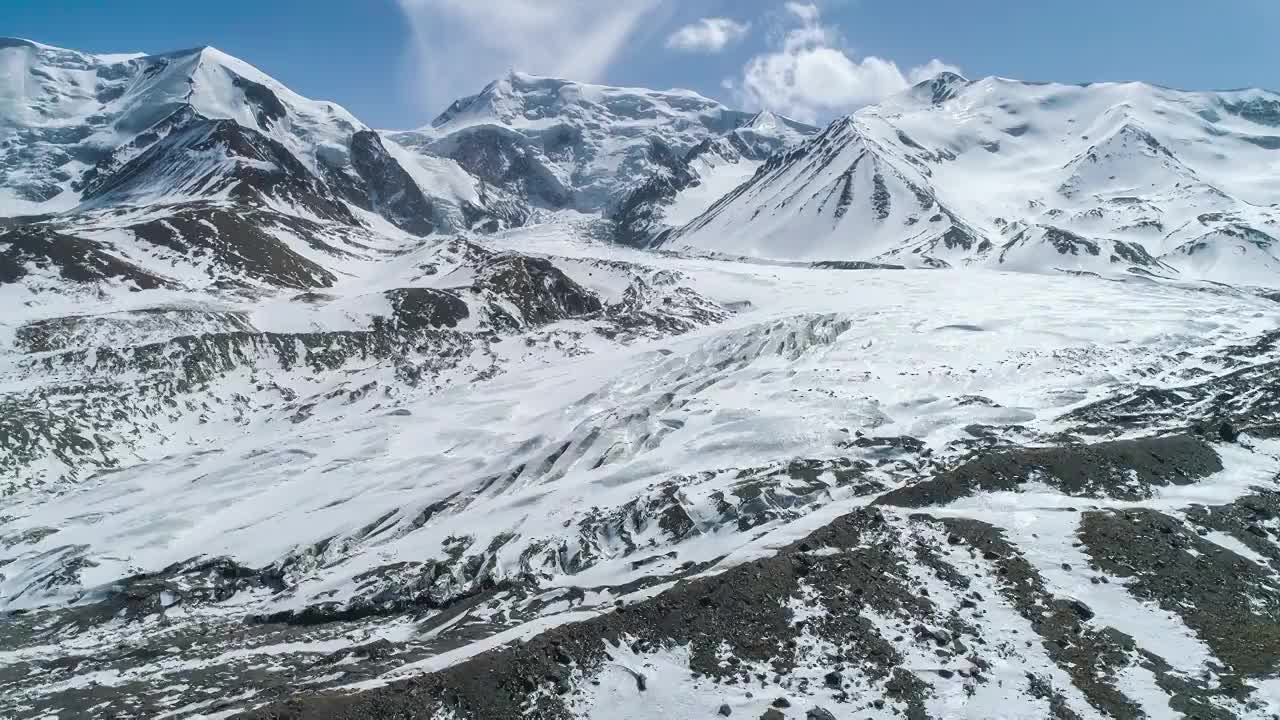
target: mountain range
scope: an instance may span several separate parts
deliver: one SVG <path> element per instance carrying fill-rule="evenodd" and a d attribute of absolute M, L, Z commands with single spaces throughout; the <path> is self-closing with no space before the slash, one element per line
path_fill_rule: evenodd
<path fill-rule="evenodd" d="M 1260 89 L 1194 93 L 1140 83 L 1054 84 L 942 74 L 818 129 L 769 111 L 739 111 L 690 91 L 612 87 L 510 72 L 416 130 L 375 130 L 335 103 L 304 98 L 249 64 L 210 47 L 157 55 L 93 55 L 15 38 L 0 40 L 0 539 L 0 717 L 505 718 L 1269 717 L 1280 711 L 1280 326 L 1280 191 L 1280 95 Z"/>

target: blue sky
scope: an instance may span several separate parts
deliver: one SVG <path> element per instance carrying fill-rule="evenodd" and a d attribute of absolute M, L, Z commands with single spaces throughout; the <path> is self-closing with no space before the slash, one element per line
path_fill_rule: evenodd
<path fill-rule="evenodd" d="M 161 51 L 212 44 L 255 65 L 306 96 L 337 101 L 375 127 L 400 128 L 424 125 L 454 97 L 476 91 L 508 67 L 616 84 L 691 88 L 738 106 L 768 107 L 818 122 L 845 112 L 940 68 L 956 68 L 971 78 L 989 75 L 1057 81 L 1142 80 L 1191 90 L 1256 86 L 1280 89 L 1280 0 L 1074 0 L 1070 2 L 1003 0 L 807 0 L 798 3 L 781 0 L 225 0 L 175 3 L 170 0 L 3 0 L 0 33 L 93 52 Z"/>

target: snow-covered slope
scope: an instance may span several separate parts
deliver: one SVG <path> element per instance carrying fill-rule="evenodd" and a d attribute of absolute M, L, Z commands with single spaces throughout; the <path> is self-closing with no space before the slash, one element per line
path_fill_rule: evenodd
<path fill-rule="evenodd" d="M 225 199 L 254 167 L 261 175 L 284 174 L 292 184 L 308 187 L 293 194 L 325 195 L 324 204 L 342 203 L 377 214 L 415 235 L 460 228 L 509 213 L 503 208 L 488 214 L 476 179 L 460 177 L 455 168 L 425 165 L 382 138 L 337 104 L 304 98 L 248 64 L 210 47 L 159 55 L 91 55 L 16 39 L 0 39 L 0 216 L 26 216 L 69 212 L 116 202 L 135 205 Z M 345 210 L 317 212 L 314 202 L 292 207 L 288 201 L 275 204 L 280 212 L 330 218 L 337 212 L 345 222 L 362 222 Z M 119 173 L 128 173 L 127 192 L 103 193 L 109 181 L 122 190 Z M 214 142 L 196 136 L 217 134 Z"/>
<path fill-rule="evenodd" d="M 71 176 L 57 184 L 25 186 L 6 176 L 6 215 L 29 214 L 73 208 L 79 197 L 75 186 L 80 174 L 184 107 L 209 120 L 227 119 L 279 142 L 314 171 L 319 169 L 319 157 L 345 145 L 351 134 L 367 128 L 335 104 L 304 99 L 246 63 L 211 48 L 151 56 L 95 56 L 19 40 L 0 40 L 0 114 L 4 153 L 0 166 L 13 171 L 24 161 Z"/>
<path fill-rule="evenodd" d="M 768 157 L 802 141 L 818 131 L 768 112 L 761 112 L 739 127 L 726 134 L 707 138 L 679 158 L 667 154 L 655 156 L 661 167 L 645 180 L 629 189 L 624 196 L 606 211 L 606 215 L 615 225 L 615 237 L 623 244 L 637 246 L 660 244 L 670 232 L 694 219 L 736 188 L 751 178 Z"/>
<path fill-rule="evenodd" d="M 704 250 L 778 259 L 815 260 L 903 258 L 915 265 L 944 266 L 990 250 L 967 225 L 935 198 L 921 169 L 899 159 L 869 135 L 852 119 L 843 119 L 800 146 L 771 157 L 751 180 L 717 202 L 710 210 L 680 230 L 676 243 Z M 743 232 L 725 232 L 725 228 L 740 228 Z"/>
<path fill-rule="evenodd" d="M 177 295 L 161 289 L 101 296 L 95 305 L 32 307 L 3 355 L 8 470 L 46 489 L 11 489 L 0 525 L 0 594 L 11 611 L 0 668 L 0 712 L 22 719 L 51 711 L 78 717 L 214 715 L 283 700 L 255 717 L 415 718 L 616 717 L 655 718 L 654 712 L 761 714 L 776 699 L 846 717 L 1040 716 L 1053 702 L 1084 718 L 1195 705 L 1241 719 L 1275 705 L 1280 646 L 1264 629 L 1280 619 L 1277 529 L 1276 363 L 1275 301 L 1244 292 L 1146 280 L 967 271 L 838 270 L 653 254 L 590 239 L 591 229 L 558 223 L 325 266 L 349 276 L 307 293 Z M 366 691 L 349 698 L 291 696 L 332 687 Z"/>
<path fill-rule="evenodd" d="M 736 113 L 689 93 L 606 88 L 512 74 L 418 133 L 375 133 L 336 107 L 303 99 L 245 64 L 209 49 L 156 56 L 92 56 L 21 41 L 2 42 L 0 275 L 0 717 L 27 720 L 136 717 L 390 720 L 761 718 L 1262 718 L 1280 713 L 1280 293 L 1262 290 L 1279 268 L 1268 177 L 1280 107 L 1267 92 L 1185 94 L 1140 85 L 1056 86 L 942 76 L 818 132 L 771 114 Z"/>
<path fill-rule="evenodd" d="M 1280 96 L 1263 91 L 1183 92 L 1138 83 L 1086 85 L 1031 84 L 998 78 L 971 81 L 947 73 L 836 123 L 743 188 L 677 232 L 667 245 L 778 259 L 883 260 L 921 265 L 936 262 L 1002 265 L 1028 270 L 1047 270 L 1075 264 L 1055 255 L 1076 255 L 1063 243 L 1042 243 L 1043 233 L 1022 234 L 1021 227 L 1043 226 L 1084 239 L 1083 247 L 1131 247 L 1158 259 L 1163 272 L 1174 269 L 1182 276 L 1220 280 L 1238 271 L 1271 284 L 1278 280 L 1250 270 L 1258 261 L 1237 244 L 1197 264 L 1183 258 L 1199 239 L 1248 232 L 1271 237 L 1280 220 L 1279 197 L 1268 181 L 1280 168 L 1277 112 Z M 1110 251 L 1097 254 L 1109 262 L 1087 264 L 1119 270 L 1148 265 Z M 1275 261 L 1267 243 L 1252 243 L 1264 266 Z M 953 226 L 975 242 L 945 242 Z M 1018 252 L 992 252 L 1011 241 Z"/>

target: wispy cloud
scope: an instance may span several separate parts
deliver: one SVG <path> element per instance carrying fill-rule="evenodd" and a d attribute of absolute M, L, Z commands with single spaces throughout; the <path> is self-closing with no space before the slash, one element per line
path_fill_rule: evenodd
<path fill-rule="evenodd" d="M 820 7 L 814 3 L 787 2 L 783 31 L 769 51 L 750 59 L 743 69 L 741 78 L 725 83 L 745 106 L 776 111 L 806 122 L 815 122 L 832 115 L 846 113 L 877 102 L 914 84 L 946 70 L 960 72 L 955 67 L 936 59 L 905 71 L 892 61 L 874 56 L 857 58 L 848 51 L 838 28 L 824 24 Z"/>
<path fill-rule="evenodd" d="M 751 25 L 726 18 L 705 18 L 680 28 L 668 37 L 666 44 L 667 48 L 686 52 L 717 53 L 746 36 L 750 30 Z"/>
<path fill-rule="evenodd" d="M 620 3 L 595 0 L 397 0 L 412 29 L 411 66 L 409 70 L 421 100 L 429 109 L 440 110 L 452 99 L 478 91 L 480 87 L 512 68 L 534 73 L 591 81 L 599 79 L 641 27 L 643 20 L 670 0 L 629 0 Z"/>

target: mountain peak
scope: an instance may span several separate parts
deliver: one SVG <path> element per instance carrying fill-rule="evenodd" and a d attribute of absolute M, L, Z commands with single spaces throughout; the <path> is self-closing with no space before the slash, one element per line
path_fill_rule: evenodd
<path fill-rule="evenodd" d="M 479 93 L 458 99 L 431 123 L 430 130 L 457 129 L 470 125 L 499 124 L 512 127 L 545 124 L 559 120 L 571 122 L 575 118 L 594 123 L 610 123 L 625 119 L 663 122 L 661 118 L 671 118 L 724 113 L 727 109 L 718 102 L 690 90 L 676 89 L 662 91 L 640 88 L 603 85 L 537 75 L 512 69 L 484 87 Z"/>
<path fill-rule="evenodd" d="M 951 71 L 942 71 L 930 80 L 935 83 L 951 84 L 960 83 L 967 83 L 970 81 L 961 74 Z"/>
<path fill-rule="evenodd" d="M 768 110 L 763 110 L 751 118 L 745 125 L 745 127 L 756 129 L 777 128 L 782 122 L 781 117 Z"/>
<path fill-rule="evenodd" d="M 244 65 L 248 64 L 212 45 L 204 45 L 197 48 L 192 51 L 199 55 L 201 59 L 219 63 L 236 64 Z"/>
<path fill-rule="evenodd" d="M 969 80 L 955 72 L 943 71 L 935 76 L 916 84 L 908 92 L 915 98 L 926 101 L 934 105 L 940 104 L 954 97 L 965 87 L 970 84 Z"/>
<path fill-rule="evenodd" d="M 8 49 L 25 49 L 33 51 L 47 61 L 54 61 L 57 65 L 78 70 L 88 69 L 93 64 L 110 65 L 135 60 L 146 57 L 145 53 L 92 54 L 45 44 L 30 39 L 13 36 L 2 36 L 0 40 L 0 51 Z"/>
<path fill-rule="evenodd" d="M 50 46 L 44 45 L 35 41 L 24 38 L 13 36 L 0 36 L 0 49 L 11 47 L 20 47 L 24 46 L 39 49 L 55 49 Z"/>

